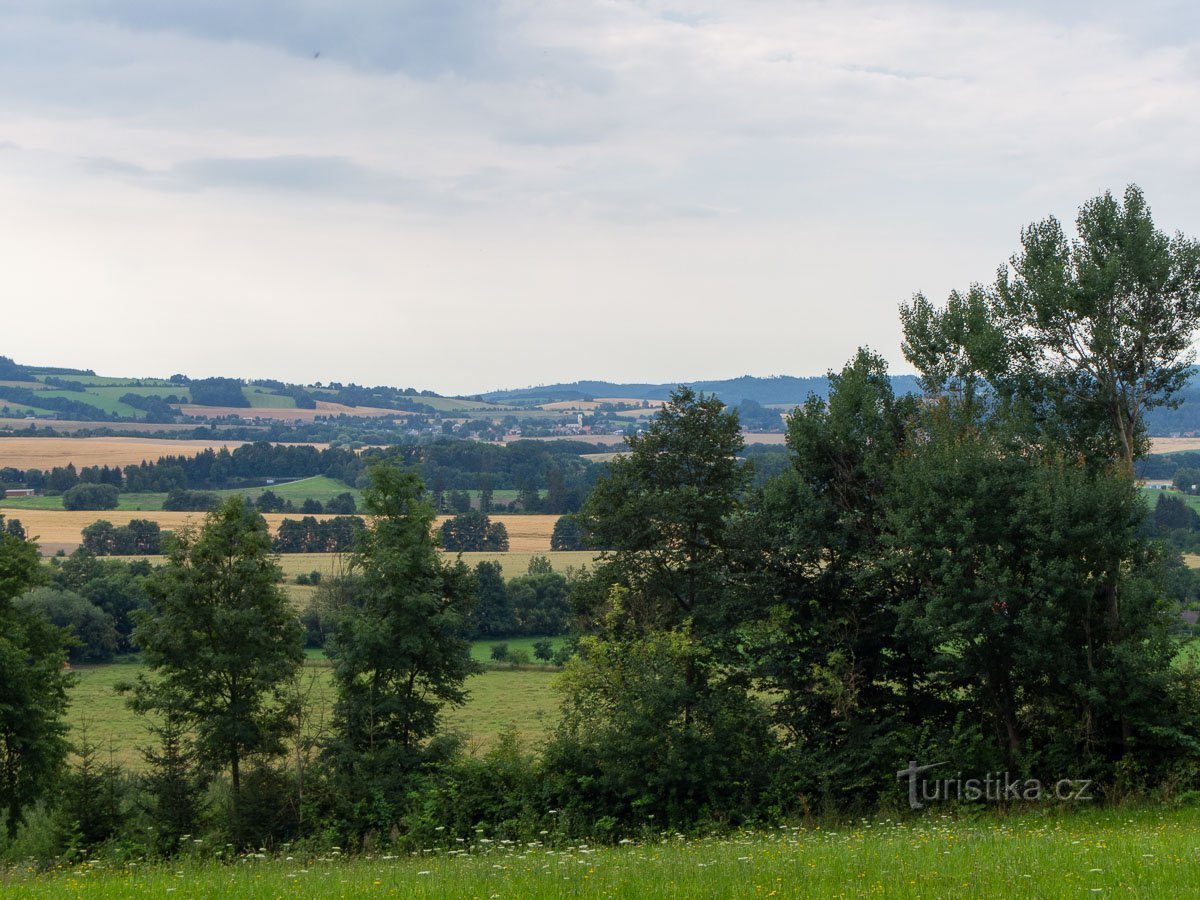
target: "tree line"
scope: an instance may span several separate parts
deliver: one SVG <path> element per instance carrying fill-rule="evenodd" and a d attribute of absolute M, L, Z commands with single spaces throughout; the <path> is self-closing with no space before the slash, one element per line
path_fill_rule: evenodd
<path fill-rule="evenodd" d="M 59 495 L 79 485 L 108 485 L 122 492 L 194 492 L 266 486 L 269 479 L 294 479 L 325 475 L 352 488 L 366 484 L 365 471 L 373 463 L 387 458 L 420 472 L 438 511 L 456 511 L 456 500 L 472 505 L 465 492 L 472 489 L 489 497 L 496 490 L 518 490 L 515 509 L 527 512 L 562 513 L 577 511 L 603 467 L 579 458 L 579 454 L 595 448 L 573 442 L 516 442 L 503 446 L 448 439 L 429 443 L 356 451 L 345 448 L 319 448 L 258 441 L 234 448 L 207 449 L 193 456 L 172 455 L 130 466 L 87 466 L 78 469 L 72 464 L 47 470 L 0 467 L 0 485 L 27 487 Z M 481 510 L 486 513 L 499 506 L 486 499 Z"/>

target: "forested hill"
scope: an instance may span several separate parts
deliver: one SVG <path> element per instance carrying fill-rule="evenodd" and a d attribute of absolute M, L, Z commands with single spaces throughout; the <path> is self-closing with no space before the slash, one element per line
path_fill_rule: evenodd
<path fill-rule="evenodd" d="M 828 395 L 829 381 L 825 376 L 808 377 L 780 376 L 763 377 L 743 376 L 734 379 L 687 382 L 693 389 L 718 396 L 728 406 L 738 406 L 747 400 L 762 404 L 800 405 L 811 393 L 824 398 Z M 528 404 L 600 398 L 623 398 L 637 400 L 666 400 L 677 384 L 623 383 L 604 381 L 580 381 L 509 390 L 499 390 L 479 395 L 479 399 L 493 403 Z M 1164 435 L 1200 431 L 1200 367 L 1196 367 L 1190 382 L 1177 396 L 1183 401 L 1177 409 L 1153 409 L 1147 417 L 1151 434 Z M 893 390 L 898 394 L 920 391 L 915 375 L 891 376 Z"/>
<path fill-rule="evenodd" d="M 715 395 L 729 406 L 737 406 L 747 400 L 762 404 L 802 404 L 811 393 L 823 397 L 828 395 L 829 380 L 823 376 L 804 377 L 786 376 L 755 377 L 743 376 L 735 379 L 665 383 L 661 384 L 589 381 L 496 391 L 480 395 L 483 400 L 501 403 L 535 403 L 602 398 L 618 398 L 638 400 L 666 400 L 679 383 L 685 383 L 697 391 Z M 894 390 L 900 394 L 918 390 L 916 377 L 907 376 L 892 376 Z"/>
<path fill-rule="evenodd" d="M 246 417 L 263 418 L 273 409 L 284 410 L 275 417 L 291 415 L 290 410 L 312 410 L 321 402 L 340 405 L 341 409 L 361 407 L 376 416 L 392 410 L 410 417 L 448 417 L 494 419 L 504 416 L 521 416 L 544 405 L 562 402 L 607 399 L 666 401 L 679 383 L 628 383 L 592 380 L 492 391 L 469 397 L 448 397 L 429 390 L 338 383 L 295 385 L 272 380 L 247 381 L 232 377 L 193 379 L 177 374 L 168 379 L 99 377 L 90 369 L 22 365 L 0 355 L 0 415 L 52 415 L 61 419 L 169 423 L 178 421 L 186 405 L 192 416 L 203 416 L 203 407 L 216 407 L 224 414 L 244 409 Z M 682 382 L 750 415 L 745 404 L 780 407 L 802 405 L 810 395 L 828 397 L 829 379 L 824 376 L 784 376 L 756 377 L 747 375 L 731 379 Z M 1193 367 L 1191 381 L 1177 396 L 1182 402 L 1178 409 L 1153 409 L 1148 416 L 1149 433 L 1156 435 L 1200 433 L 1200 367 Z M 915 375 L 893 375 L 890 380 L 896 395 L 920 391 Z M 434 422 L 433 431 L 440 433 L 440 423 Z"/>

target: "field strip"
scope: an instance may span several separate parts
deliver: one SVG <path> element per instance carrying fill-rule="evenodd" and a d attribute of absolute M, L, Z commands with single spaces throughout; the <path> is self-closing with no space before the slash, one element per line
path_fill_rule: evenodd
<path fill-rule="evenodd" d="M 70 551 L 80 544 L 82 528 L 99 520 L 106 520 L 117 526 L 124 525 L 133 519 L 146 519 L 156 522 L 165 530 L 174 530 L 189 524 L 201 525 L 205 514 L 200 512 L 113 510 L 99 511 L 79 511 L 22 509 L 8 510 L 6 514 L 21 521 L 28 534 L 38 538 L 44 554 L 52 554 L 60 550 Z M 548 552 L 550 548 L 550 539 L 557 515 L 503 515 L 492 517 L 492 521 L 504 523 L 510 538 L 510 551 L 522 553 Z M 272 532 L 276 531 L 283 520 L 301 518 L 301 513 L 272 513 L 264 516 Z M 438 528 L 449 516 L 440 516 L 437 522 Z M 328 519 L 330 515 L 318 515 L 316 519 Z"/>
<path fill-rule="evenodd" d="M 47 470 L 72 463 L 78 468 L 96 465 L 122 466 L 137 465 L 144 461 L 152 462 L 163 456 L 195 455 L 207 449 L 237 448 L 248 441 L 233 441 L 179 440 L 119 437 L 64 438 L 0 437 L 0 467 Z M 319 449 L 325 448 L 328 444 L 311 444 Z M 283 444 L 288 447 L 300 444 Z"/>
<path fill-rule="evenodd" d="M 1151 454 L 1160 454 L 1190 451 L 1200 451 L 1200 438 L 1194 437 L 1151 437 Z"/>

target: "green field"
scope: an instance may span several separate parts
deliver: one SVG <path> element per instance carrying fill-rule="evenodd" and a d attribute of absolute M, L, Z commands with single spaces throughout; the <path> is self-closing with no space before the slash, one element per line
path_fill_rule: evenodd
<path fill-rule="evenodd" d="M 116 414 L 125 417 L 137 417 L 144 416 L 144 412 L 119 401 L 117 397 L 104 395 L 96 391 L 81 392 L 62 390 L 46 390 L 36 392 L 39 397 L 66 399 L 87 404 L 108 413 Z"/>
<path fill-rule="evenodd" d="M 1046 811 L 1006 815 L 991 813 L 964 819 L 939 814 L 918 818 L 878 816 L 838 825 L 809 824 L 694 838 L 649 828 L 643 838 L 614 847 L 597 847 L 561 839 L 551 828 L 537 841 L 517 844 L 480 837 L 470 844 L 432 842 L 418 853 L 344 858 L 339 850 L 318 854 L 247 854 L 227 862 L 203 861 L 208 848 L 197 846 L 193 856 L 162 865 L 86 863 L 41 874 L 19 869 L 0 876 L 0 884 L 26 896 L 107 898 L 166 895 L 252 898 L 369 896 L 379 894 L 418 898 L 480 897 L 547 898 L 576 897 L 682 898 L 721 897 L 1054 898 L 1108 896 L 1151 898 L 1194 896 L 1200 881 L 1199 810 L 1191 809 Z"/>
<path fill-rule="evenodd" d="M 243 393 L 252 408 L 296 408 L 295 398 L 274 394 L 270 388 L 254 385 L 249 385 L 242 388 Z"/>
<path fill-rule="evenodd" d="M 0 401 L 0 410 L 8 409 L 7 417 L 20 417 L 31 414 L 37 416 L 52 416 L 56 414 L 52 411 L 9 401 Z"/>
<path fill-rule="evenodd" d="M 289 482 L 257 488 L 220 490 L 214 492 L 222 496 L 241 495 L 256 499 L 268 490 L 285 500 L 291 500 L 298 506 L 306 499 L 313 499 L 324 502 L 344 493 L 351 493 L 357 503 L 361 503 L 361 492 L 340 481 L 324 476 L 314 476 Z"/>
<path fill-rule="evenodd" d="M 122 493 L 118 499 L 117 509 L 132 511 L 160 511 L 167 495 L 163 493 Z M 61 494 L 54 496 L 39 496 L 24 498 L 11 498 L 0 500 L 0 508 L 13 509 L 37 509 L 60 510 L 64 508 Z M 97 511 L 97 518 L 103 518 L 103 511 Z"/>
<path fill-rule="evenodd" d="M 472 658 L 480 662 L 491 663 L 491 648 L 497 644 L 505 644 L 510 651 L 523 650 L 529 655 L 531 662 L 537 663 L 533 656 L 533 646 L 535 642 L 544 639 L 534 636 L 528 637 L 492 638 L 484 640 L 479 640 L 472 643 L 471 652 Z M 561 637 L 552 637 L 548 639 L 555 650 L 562 646 L 565 639 Z"/>
<path fill-rule="evenodd" d="M 466 684 L 470 697 L 466 706 L 445 711 L 445 728 L 463 734 L 469 748 L 486 748 L 500 733 L 512 728 L 528 746 L 536 745 L 545 735 L 557 717 L 557 698 L 550 686 L 556 672 L 537 668 L 517 669 L 494 668 L 469 678 Z M 76 667 L 77 683 L 71 692 L 71 705 L 68 717 L 75 741 L 84 733 L 116 761 L 128 766 L 140 765 L 138 747 L 148 742 L 147 733 L 140 718 L 127 708 L 123 697 L 114 690 L 120 682 L 132 680 L 144 668 L 137 662 L 120 662 L 106 665 Z M 332 699 L 329 665 L 319 658 L 313 658 L 306 667 L 302 682 L 306 691 L 311 677 L 310 709 L 327 715 Z M 534 639 L 512 639 L 508 643 L 514 647 L 521 641 Z M 483 655 L 492 642 L 487 642 L 478 652 Z"/>
<path fill-rule="evenodd" d="M 1142 488 L 1142 493 L 1152 511 L 1157 502 L 1157 497 L 1164 495 L 1180 499 L 1190 508 L 1200 513 L 1200 495 L 1190 495 L 1173 489 Z"/>
<path fill-rule="evenodd" d="M 361 492 L 340 481 L 323 476 L 314 476 L 289 482 L 262 487 L 218 490 L 213 492 L 222 497 L 240 495 L 256 499 L 268 490 L 285 500 L 291 500 L 298 507 L 307 499 L 315 499 L 323 503 L 343 493 L 351 493 L 357 503 L 361 502 Z M 118 509 L 123 510 L 161 511 L 167 493 L 153 493 L 122 493 L 118 500 Z M 62 496 L 0 499 L 0 508 L 63 509 Z M 97 514 L 102 517 L 102 510 Z"/>
<path fill-rule="evenodd" d="M 119 386 L 134 391 L 139 391 L 144 387 L 163 387 L 172 389 L 166 393 L 186 391 L 186 385 L 174 385 L 169 380 L 153 378 L 138 379 L 123 377 L 72 375 L 57 376 L 65 380 L 78 382 L 85 385 L 103 387 Z M 38 375 L 39 379 L 43 379 L 48 376 Z"/>

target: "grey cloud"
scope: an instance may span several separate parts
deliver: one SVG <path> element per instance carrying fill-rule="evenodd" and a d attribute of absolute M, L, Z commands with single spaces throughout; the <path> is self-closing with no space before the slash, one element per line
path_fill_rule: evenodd
<path fill-rule="evenodd" d="M 538 73 L 600 90 L 604 80 L 599 71 L 584 64 L 579 57 L 551 46 L 530 44 L 521 34 L 525 16 L 518 7 L 492 0 L 459 3 L 454 0 L 329 0 L 300 3 L 277 0 L 66 0 L 37 10 L 60 21 L 104 23 L 135 31 L 167 31 L 212 41 L 236 41 L 272 47 L 301 56 L 373 72 L 400 72 L 416 78 L 455 76 L 471 80 L 506 80 Z M 19 4 L 0 2 L 0 10 L 18 10 Z"/>
<path fill-rule="evenodd" d="M 318 196 L 341 200 L 446 209 L 463 206 L 463 200 L 447 187 L 372 169 L 345 158 L 296 155 L 254 158 L 211 158 L 186 160 L 174 165 L 160 180 L 162 186 L 174 189 L 219 189 L 254 190 L 310 196 Z"/>
<path fill-rule="evenodd" d="M 127 161 L 103 157 L 81 159 L 81 165 L 86 173 L 101 175 L 111 175 L 138 178 L 146 177 L 152 175 L 151 171 Z"/>

